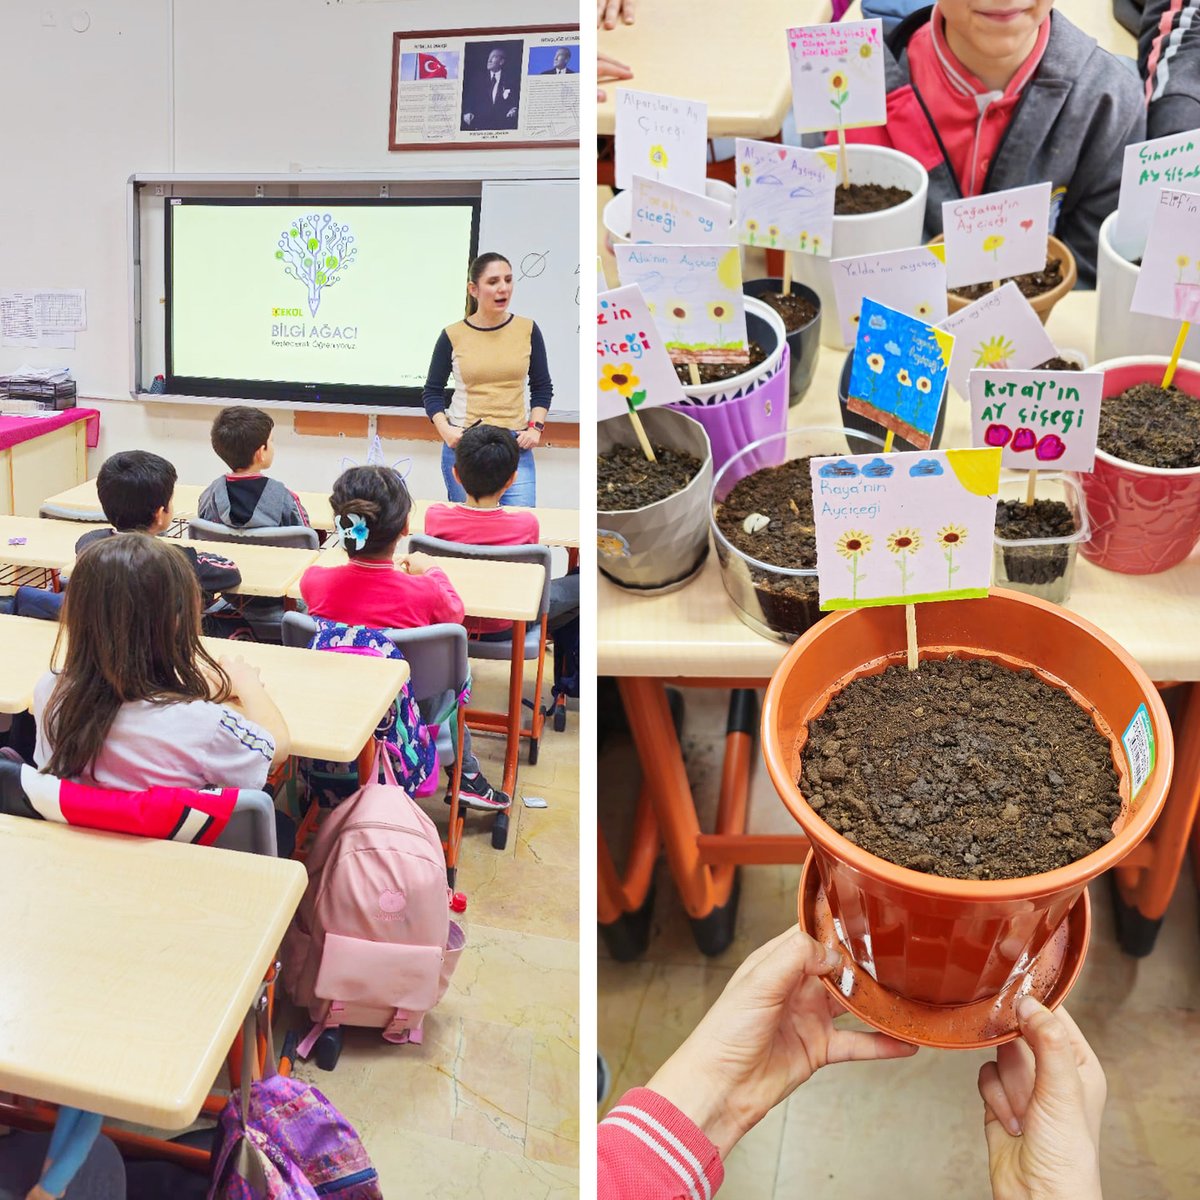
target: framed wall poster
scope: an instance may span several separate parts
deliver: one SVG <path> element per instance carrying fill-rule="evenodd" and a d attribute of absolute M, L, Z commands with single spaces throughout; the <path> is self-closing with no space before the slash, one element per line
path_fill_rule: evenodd
<path fill-rule="evenodd" d="M 580 81 L 581 51 L 578 26 L 556 25 L 512 27 L 492 30 L 458 29 L 394 33 L 389 141 L 391 151 L 508 147 L 571 147 L 579 145 Z"/>

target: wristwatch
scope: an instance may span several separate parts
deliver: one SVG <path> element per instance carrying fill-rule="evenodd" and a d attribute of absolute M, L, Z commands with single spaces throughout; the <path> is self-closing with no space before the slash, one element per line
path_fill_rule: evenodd
<path fill-rule="evenodd" d="M 544 422 L 536 421 L 530 421 L 527 426 L 528 429 L 533 429 L 539 432 L 539 433 L 544 431 L 545 426 Z"/>

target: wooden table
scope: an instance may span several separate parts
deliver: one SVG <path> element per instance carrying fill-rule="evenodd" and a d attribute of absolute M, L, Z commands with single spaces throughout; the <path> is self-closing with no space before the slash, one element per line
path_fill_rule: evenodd
<path fill-rule="evenodd" d="M 618 676 L 655 819 L 642 821 L 640 837 L 662 837 L 676 882 L 698 936 L 710 951 L 732 932 L 734 867 L 737 863 L 802 861 L 807 848 L 803 838 L 745 836 L 746 802 L 744 772 L 726 769 L 716 832 L 701 832 L 664 692 L 668 682 L 735 689 L 764 687 L 788 648 L 758 635 L 738 620 L 723 588 L 714 552 L 696 580 L 674 593 L 655 597 L 634 596 L 600 577 L 598 584 L 598 673 Z M 1200 681 L 1200 549 L 1179 566 L 1154 576 L 1121 576 L 1078 558 L 1073 588 L 1065 606 L 1100 627 L 1133 654 L 1154 681 Z M 1192 688 L 1176 725 L 1177 756 L 1173 786 L 1155 832 L 1117 872 L 1133 944 L 1138 921 L 1154 923 L 1165 913 L 1200 800 L 1200 692 Z M 822 347 L 812 387 L 788 418 L 792 427 L 840 425 L 836 388 L 845 354 Z M 1047 329 L 1058 346 L 1093 353 L 1096 293 L 1076 291 L 1057 304 Z M 951 391 L 943 446 L 969 445 L 969 414 L 966 402 Z M 626 887 L 618 903 L 613 870 L 600 871 L 610 885 L 601 902 L 605 911 L 631 916 L 645 897 Z M 729 737 L 729 748 L 744 762 L 749 736 L 735 730 Z M 735 690 L 734 704 L 745 702 Z"/>
<path fill-rule="evenodd" d="M 141 839 L 4 816 L 0 820 L 5 866 L 0 875 L 0 971 L 0 1089 L 170 1131 L 182 1130 L 195 1119 L 265 975 L 306 885 L 306 872 L 298 862 L 173 842 Z"/>
<path fill-rule="evenodd" d="M 408 664 L 400 660 L 333 654 L 313 654 L 304 650 L 261 643 L 204 638 L 203 643 L 213 657 L 238 656 L 260 669 L 266 690 L 286 720 L 294 754 L 344 762 L 353 761 L 371 738 L 379 720 L 408 677 Z M 0 705 L 0 713 L 16 713 L 31 708 L 34 684 L 49 667 L 54 642 L 60 627 L 54 622 L 0 615 Z"/>
<path fill-rule="evenodd" d="M 261 545 L 250 542 L 230 541 L 206 541 L 196 540 L 183 543 L 203 552 L 223 557 L 235 563 L 243 577 L 234 594 L 255 597 L 286 597 L 304 572 L 318 557 L 319 551 Z"/>
<path fill-rule="evenodd" d="M 87 448 L 96 444 L 100 414 L 96 409 L 79 408 L 38 416 L 0 416 L 0 513 L 35 517 L 47 488 L 59 489 L 73 485 L 87 477 Z"/>
<path fill-rule="evenodd" d="M 35 516 L 0 516 L 0 563 L 17 568 L 21 571 L 55 572 L 63 569 L 75 560 L 75 544 L 86 532 L 109 527 L 102 524 L 41 519 Z M 19 583 L 28 581 L 23 574 L 5 572 L 5 583 Z M 15 539 L 22 544 L 12 544 Z"/>

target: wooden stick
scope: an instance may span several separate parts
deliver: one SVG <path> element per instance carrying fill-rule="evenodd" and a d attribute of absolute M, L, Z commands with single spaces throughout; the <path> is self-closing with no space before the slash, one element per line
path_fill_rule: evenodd
<path fill-rule="evenodd" d="M 883 453 L 889 453 L 892 451 L 895 435 L 894 431 L 889 429 L 886 434 L 883 450 Z"/>
<path fill-rule="evenodd" d="M 642 449 L 648 461 L 657 462 L 652 446 L 638 415 L 634 410 L 630 409 L 629 416 Z"/>
<path fill-rule="evenodd" d="M 698 366 L 695 362 L 688 363 L 690 383 L 694 386 L 701 386 L 701 380 L 699 375 Z"/>
<path fill-rule="evenodd" d="M 791 251 L 783 251 L 784 257 L 782 295 L 786 297 L 790 295 L 793 279 L 792 261 L 790 255 Z"/>
<path fill-rule="evenodd" d="M 905 609 L 907 652 L 907 664 L 909 671 L 916 671 L 918 664 L 918 651 L 916 625 L 916 604 L 906 604 Z"/>
<path fill-rule="evenodd" d="M 847 143 L 845 137 L 844 129 L 839 120 L 838 131 L 839 156 L 842 186 L 849 187 L 850 183 L 848 172 Z"/>
<path fill-rule="evenodd" d="M 1190 330 L 1190 321 L 1183 320 L 1173 350 L 1171 358 L 1163 378 L 1161 386 L 1165 389 L 1171 386 L 1184 345 Z"/>
<path fill-rule="evenodd" d="M 1035 496 L 1037 476 L 1037 470 L 1030 470 L 1028 474 L 1028 480 L 1025 500 L 1026 506 L 1032 506 L 1035 500 Z"/>
<path fill-rule="evenodd" d="M 1001 281 L 998 279 L 992 281 L 991 286 L 991 290 L 995 291 L 999 289 L 1001 285 Z"/>

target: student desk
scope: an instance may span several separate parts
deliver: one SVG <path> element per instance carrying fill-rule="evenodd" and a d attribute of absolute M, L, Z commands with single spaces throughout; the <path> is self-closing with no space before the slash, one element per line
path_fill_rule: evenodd
<path fill-rule="evenodd" d="M 0 1089 L 174 1132 L 186 1128 L 196 1117 L 270 965 L 307 883 L 306 870 L 298 862 L 180 843 L 127 837 L 0 815 L 6 867 L 0 874 L 0 907 L 14 918 L 0 922 L 0 955 L 5 981 L 0 990 Z"/>
<path fill-rule="evenodd" d="M 319 551 L 260 545 L 249 542 L 186 540 L 179 544 L 192 546 L 199 552 L 205 552 L 223 557 L 235 563 L 242 576 L 242 581 L 232 594 L 254 597 L 285 597 L 304 571 L 317 559 Z"/>
<path fill-rule="evenodd" d="M 43 571 L 57 572 L 75 561 L 75 543 L 87 532 L 108 526 L 89 523 L 40 519 L 35 516 L 0 516 L 0 563 L 19 569 L 16 573 L 4 572 L 4 583 L 13 585 L 40 580 Z M 14 540 L 24 539 L 22 544 L 12 544 Z"/>
<path fill-rule="evenodd" d="M 239 656 L 260 670 L 266 690 L 284 717 L 290 733 L 293 754 L 344 762 L 354 761 L 363 747 L 369 742 L 380 719 L 408 677 L 408 664 L 399 660 L 332 654 L 310 654 L 301 650 L 261 643 L 204 638 L 202 643 L 214 658 Z M 59 627 L 58 623 L 4 615 L 0 621 L 0 712 L 15 713 L 31 708 L 34 685 L 48 668 Z"/>
<path fill-rule="evenodd" d="M 640 819 L 633 862 L 644 862 L 650 840 L 661 835 L 673 876 L 698 935 L 720 948 L 731 934 L 735 864 L 803 862 L 808 844 L 800 837 L 746 835 L 747 771 L 753 736 L 735 733 L 728 739 L 735 758 L 745 759 L 735 771 L 727 760 L 716 832 L 702 833 L 664 692 L 668 683 L 733 689 L 765 686 L 787 649 L 756 634 L 738 620 L 723 588 L 714 552 L 698 578 L 676 592 L 656 597 L 633 596 L 600 577 L 598 584 L 598 671 L 617 676 L 642 767 L 647 810 Z M 1133 576 L 1109 572 L 1079 558 L 1067 607 L 1100 627 L 1128 650 L 1155 681 L 1200 681 L 1200 555 L 1199 551 L 1174 569 L 1157 575 Z M 1163 915 L 1173 890 L 1200 799 L 1200 689 L 1191 686 L 1176 725 L 1176 768 L 1167 804 L 1152 835 L 1116 871 L 1128 920 L 1153 923 Z M 791 426 L 841 424 L 835 400 L 844 353 L 822 347 L 812 388 L 789 416 Z M 1094 291 L 1069 294 L 1052 312 L 1047 329 L 1058 346 L 1092 350 L 1096 306 Z M 645 898 L 648 874 L 642 870 L 636 887 L 621 883 L 601 838 L 601 919 L 608 925 L 638 911 Z M 951 391 L 944 440 L 946 446 L 970 444 L 967 403 Z"/>

